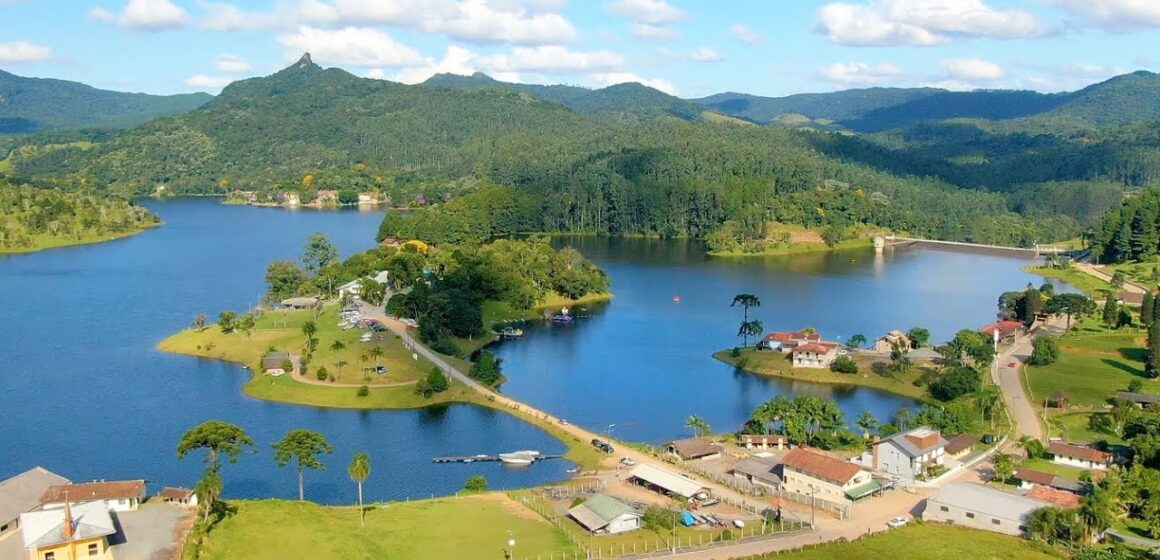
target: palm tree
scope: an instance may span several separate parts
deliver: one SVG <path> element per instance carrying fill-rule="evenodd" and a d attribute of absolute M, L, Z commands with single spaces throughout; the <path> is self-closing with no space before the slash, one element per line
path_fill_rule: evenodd
<path fill-rule="evenodd" d="M 347 364 L 348 366 L 348 362 L 344 360 L 340 360 L 335 363 L 335 365 L 338 369 L 340 377 L 341 376 L 342 370 Z"/>
<path fill-rule="evenodd" d="M 748 338 L 758 336 L 763 332 L 763 323 L 759 320 L 755 319 L 755 320 L 742 322 L 738 332 L 738 337 L 743 337 L 744 345 L 748 347 Z"/>
<path fill-rule="evenodd" d="M 856 420 L 855 425 L 859 428 L 863 430 L 863 438 L 868 439 L 871 432 L 875 430 L 878 427 L 879 423 L 871 411 L 867 410 L 861 413 Z"/>
<path fill-rule="evenodd" d="M 369 476 L 371 470 L 370 457 L 364 452 L 356 452 L 348 468 L 348 473 L 351 479 L 356 483 L 358 490 L 358 500 L 360 515 L 360 526 L 365 527 L 365 510 L 363 506 L 363 484 Z"/>
<path fill-rule="evenodd" d="M 994 426 L 994 409 L 1000 398 L 1000 394 L 998 388 L 993 386 L 989 386 L 976 393 L 976 403 L 982 418 L 990 418 L 992 426 Z"/>
<path fill-rule="evenodd" d="M 380 367 L 380 359 L 384 354 L 384 350 L 378 346 L 374 346 L 369 350 L 369 354 L 375 359 L 375 363 L 376 369 Z"/>
<path fill-rule="evenodd" d="M 707 421 L 700 417 L 695 415 L 689 415 L 686 421 L 686 427 L 690 428 L 693 431 L 694 437 L 701 437 L 711 432 L 710 426 Z"/>

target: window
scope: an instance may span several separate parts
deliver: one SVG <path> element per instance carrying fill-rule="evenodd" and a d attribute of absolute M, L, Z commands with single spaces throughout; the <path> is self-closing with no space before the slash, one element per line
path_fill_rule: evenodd
<path fill-rule="evenodd" d="M 88 545 L 88 556 L 95 556 L 99 554 L 99 546 L 96 542 Z"/>
<path fill-rule="evenodd" d="M 940 506 L 940 511 L 945 512 L 949 512 L 949 510 L 948 506 Z"/>
<path fill-rule="evenodd" d="M 974 519 L 975 518 L 975 514 L 970 512 L 966 512 L 965 516 L 970 519 Z"/>
<path fill-rule="evenodd" d="M 991 521 L 993 525 L 1000 525 L 1001 523 L 1002 522 L 998 519 L 994 518 L 993 517 Z"/>
<path fill-rule="evenodd" d="M 44 560 L 55 560 L 55 552 L 46 552 L 44 555 Z"/>
<path fill-rule="evenodd" d="M 1018 527 L 1021 532 L 1026 532 L 1028 529 L 1029 528 L 1025 525 L 1022 525 Z"/>

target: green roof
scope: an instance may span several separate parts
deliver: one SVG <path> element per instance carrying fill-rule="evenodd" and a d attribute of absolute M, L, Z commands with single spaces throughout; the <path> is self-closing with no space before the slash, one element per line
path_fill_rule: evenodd
<path fill-rule="evenodd" d="M 857 500 L 863 498 L 876 492 L 883 488 L 882 484 L 876 480 L 871 480 L 871 481 L 848 490 L 845 493 L 847 497 L 853 500 Z"/>
<path fill-rule="evenodd" d="M 619 516 L 625 513 L 630 513 L 637 514 L 636 510 L 624 503 L 612 497 L 602 494 L 596 494 L 585 501 L 582 505 L 591 511 L 605 521 L 610 522 Z"/>

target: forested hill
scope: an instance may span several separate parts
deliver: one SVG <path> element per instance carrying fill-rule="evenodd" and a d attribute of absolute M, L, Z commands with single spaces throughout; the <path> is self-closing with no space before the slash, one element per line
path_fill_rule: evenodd
<path fill-rule="evenodd" d="M 423 83 L 428 87 L 472 90 L 479 89 L 497 89 L 524 92 L 543 100 L 557 103 L 583 114 L 600 115 L 629 119 L 646 119 L 669 116 L 689 120 L 698 119 L 705 109 L 694 103 L 637 83 L 625 83 L 598 89 L 591 89 L 576 86 L 521 84 L 498 81 L 482 73 L 476 73 L 470 76 L 450 74 L 436 74 Z"/>
<path fill-rule="evenodd" d="M 762 123 L 774 122 L 788 115 L 799 115 L 815 120 L 828 120 L 858 132 L 875 132 L 904 127 L 923 121 L 954 119 L 979 119 L 991 121 L 1034 119 L 1077 127 L 1097 127 L 1160 119 L 1160 75 L 1141 71 L 1116 77 L 1074 92 L 1046 94 L 1031 91 L 989 90 L 957 92 L 931 88 L 877 88 L 855 89 L 830 93 L 802 94 L 774 98 L 737 93 L 723 93 L 692 101 L 721 113 Z M 1042 125 L 1039 121 L 1026 126 Z"/>
<path fill-rule="evenodd" d="M 24 134 L 51 130 L 99 127 L 130 128 L 156 117 L 184 113 L 205 104 L 213 97 L 205 93 L 184 94 L 163 96 L 102 90 L 80 83 L 61 80 L 23 77 L 0 71 L 0 134 Z"/>
<path fill-rule="evenodd" d="M 0 253 L 32 251 L 45 248 L 100 241 L 137 232 L 158 223 L 158 219 L 146 209 L 123 200 L 100 193 L 37 188 L 25 185 L 15 185 L 0 175 Z"/>

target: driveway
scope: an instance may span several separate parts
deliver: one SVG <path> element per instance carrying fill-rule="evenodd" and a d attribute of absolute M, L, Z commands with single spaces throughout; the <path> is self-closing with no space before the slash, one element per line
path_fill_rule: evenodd
<path fill-rule="evenodd" d="M 186 525 L 182 522 L 189 520 L 193 510 L 154 500 L 144 503 L 137 511 L 114 513 L 117 523 L 118 533 L 110 538 L 111 549 L 116 560 L 171 560 L 177 558 L 179 551 L 179 526 L 183 531 Z"/>

